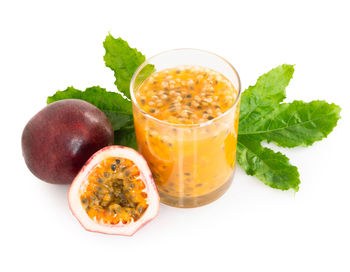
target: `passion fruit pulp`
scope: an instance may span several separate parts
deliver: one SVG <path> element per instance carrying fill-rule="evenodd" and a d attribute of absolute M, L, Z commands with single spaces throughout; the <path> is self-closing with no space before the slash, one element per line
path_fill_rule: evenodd
<path fill-rule="evenodd" d="M 136 151 L 130 148 L 119 146 L 108 146 L 95 153 L 86 163 L 74 180 L 71 186 L 68 194 L 68 198 L 71 211 L 85 229 L 90 231 L 111 234 L 115 234 L 131 236 L 140 228 L 155 217 L 158 213 L 159 207 L 159 196 L 150 170 L 144 158 Z"/>

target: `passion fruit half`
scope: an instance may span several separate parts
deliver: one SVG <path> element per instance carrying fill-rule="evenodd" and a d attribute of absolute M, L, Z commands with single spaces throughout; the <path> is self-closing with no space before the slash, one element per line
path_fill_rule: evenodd
<path fill-rule="evenodd" d="M 127 147 L 119 146 L 108 146 L 95 153 L 86 163 L 73 181 L 68 193 L 69 206 L 73 214 L 84 228 L 89 231 L 110 234 L 131 236 L 144 225 L 155 217 L 158 213 L 160 200 L 151 172 L 144 158 L 135 150 Z"/>

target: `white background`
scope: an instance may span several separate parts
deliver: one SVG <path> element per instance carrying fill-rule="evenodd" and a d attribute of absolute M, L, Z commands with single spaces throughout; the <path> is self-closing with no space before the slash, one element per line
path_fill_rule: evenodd
<path fill-rule="evenodd" d="M 349 39 L 350 19 L 348 1 L 211 1 L 112 1 L 0 1 L 0 59 L 1 123 L 0 250 L 0 271 L 326 271 L 350 271 L 350 235 L 349 118 L 350 44 Z M 302 184 L 298 193 L 280 191 L 269 188 L 253 177 L 247 176 L 239 166 L 233 185 L 223 197 L 210 205 L 194 209 L 178 209 L 161 205 L 159 216 L 132 237 L 106 236 L 85 231 L 71 214 L 66 200 L 67 186 L 54 186 L 38 180 L 27 169 L 21 154 L 20 140 L 22 131 L 27 121 L 45 105 L 46 97 L 71 85 L 81 89 L 98 84 L 110 90 L 116 90 L 112 71 L 104 66 L 102 43 L 109 30 L 116 37 L 120 36 L 148 56 L 171 48 L 192 47 L 213 51 L 229 60 L 238 69 L 244 89 L 255 82 L 259 75 L 282 63 L 296 64 L 294 77 L 287 90 L 288 100 L 301 99 L 307 101 L 322 99 L 339 104 L 342 108 L 342 118 L 328 138 L 308 148 L 282 149 L 272 147 L 285 153 L 299 169 Z"/>

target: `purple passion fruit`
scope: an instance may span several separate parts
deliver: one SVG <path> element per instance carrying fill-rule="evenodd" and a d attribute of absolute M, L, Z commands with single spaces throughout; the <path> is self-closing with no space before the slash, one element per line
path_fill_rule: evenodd
<path fill-rule="evenodd" d="M 55 102 L 48 105 L 33 117 L 27 124 L 24 129 L 22 136 L 22 152 L 26 163 L 31 172 L 40 179 L 49 183 L 58 184 L 70 184 L 81 168 L 90 157 L 94 153 L 105 146 L 113 144 L 114 136 L 113 129 L 109 120 L 103 112 L 96 107 L 89 103 L 81 100 L 73 99 L 68 99 Z"/>
<path fill-rule="evenodd" d="M 73 214 L 85 229 L 89 231 L 110 234 L 114 234 L 131 236 L 140 228 L 155 217 L 158 213 L 160 200 L 151 172 L 144 158 L 135 150 L 127 147 L 117 146 L 108 146 L 95 153 L 86 163 L 74 180 L 70 188 L 68 195 L 69 205 Z"/>

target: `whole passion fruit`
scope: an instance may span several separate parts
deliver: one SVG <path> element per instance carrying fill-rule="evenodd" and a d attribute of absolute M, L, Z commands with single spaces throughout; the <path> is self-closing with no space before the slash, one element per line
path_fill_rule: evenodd
<path fill-rule="evenodd" d="M 119 146 L 108 146 L 95 153 L 86 163 L 74 180 L 70 188 L 68 195 L 69 205 L 73 214 L 84 228 L 89 231 L 110 234 L 114 234 L 130 236 L 134 234 L 138 229 L 151 220 L 158 214 L 159 206 L 159 196 L 150 170 L 144 158 L 135 150 L 127 147 Z"/>
<path fill-rule="evenodd" d="M 103 147 L 113 144 L 114 136 L 113 129 L 109 120 L 103 112 L 91 104 L 82 100 L 72 99 L 68 99 L 55 102 L 48 105 L 31 119 L 25 127 L 22 136 L 22 152 L 26 163 L 31 172 L 40 179 L 49 183 L 60 184 L 70 184 L 81 168 L 91 155 Z"/>

